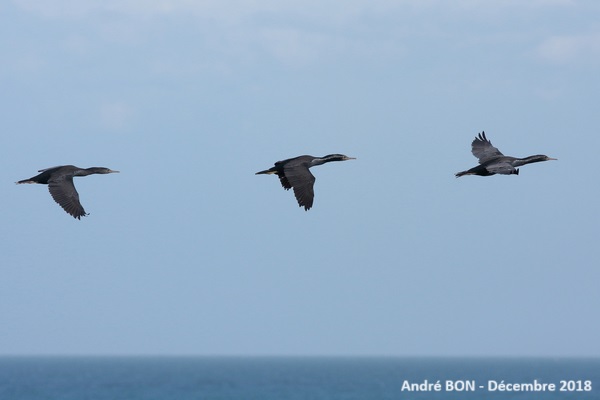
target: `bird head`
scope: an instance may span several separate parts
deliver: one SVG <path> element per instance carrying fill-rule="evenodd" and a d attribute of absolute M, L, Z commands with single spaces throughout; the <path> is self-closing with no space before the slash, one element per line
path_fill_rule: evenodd
<path fill-rule="evenodd" d="M 114 170 L 108 169 L 110 168 L 100 167 L 93 167 L 88 169 L 89 170 L 94 173 L 99 174 L 120 173 L 119 172 L 121 171 Z"/>
<path fill-rule="evenodd" d="M 545 155 L 544 155 L 538 154 L 540 155 L 534 155 L 527 157 L 521 160 L 526 161 L 522 164 L 526 164 L 540 162 L 552 160 L 557 160 L 556 158 L 552 158 Z"/>
<path fill-rule="evenodd" d="M 330 154 L 323 157 L 322 158 L 322 159 L 330 161 L 342 161 L 356 159 L 356 158 L 347 156 L 342 154 Z"/>

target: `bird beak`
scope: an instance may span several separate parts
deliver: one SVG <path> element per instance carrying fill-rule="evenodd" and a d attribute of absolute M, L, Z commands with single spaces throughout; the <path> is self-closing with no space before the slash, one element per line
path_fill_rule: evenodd
<path fill-rule="evenodd" d="M 555 158 L 548 157 L 547 161 L 548 160 L 557 160 L 559 159 Z"/>
<path fill-rule="evenodd" d="M 346 160 L 353 160 L 357 158 L 353 157 L 347 157 L 347 156 L 343 159 Z"/>
<path fill-rule="evenodd" d="M 109 170 L 109 173 L 119 173 L 120 171 L 113 170 Z"/>

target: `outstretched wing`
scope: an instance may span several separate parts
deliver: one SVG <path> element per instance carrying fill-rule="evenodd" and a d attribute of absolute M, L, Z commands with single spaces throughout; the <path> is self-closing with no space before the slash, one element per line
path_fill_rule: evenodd
<path fill-rule="evenodd" d="M 83 216 L 87 215 L 79 200 L 79 196 L 74 185 L 72 176 L 61 176 L 48 181 L 48 188 L 50 193 L 53 198 L 66 212 L 74 217 L 74 218 L 79 219 Z"/>
<path fill-rule="evenodd" d="M 475 157 L 479 159 L 479 163 L 481 164 L 492 159 L 503 155 L 497 148 L 492 145 L 490 141 L 486 137 L 485 132 L 481 132 L 472 142 L 472 153 Z"/>
<path fill-rule="evenodd" d="M 289 182 L 285 174 L 285 172 L 281 171 L 283 172 L 277 172 L 277 174 L 280 180 L 280 182 L 282 186 L 285 190 L 288 190 L 292 188 L 292 186 Z"/>
<path fill-rule="evenodd" d="M 56 166 L 43 169 L 37 171 L 40 172 L 48 172 L 50 173 L 55 171 L 61 168 L 66 167 L 76 167 L 69 165 L 63 165 L 59 166 Z"/>
<path fill-rule="evenodd" d="M 306 211 L 312 207 L 314 198 L 314 186 L 315 178 L 309 170 L 307 166 L 301 165 L 294 166 L 290 166 L 284 167 L 284 174 L 288 184 L 293 188 L 295 196 L 298 202 L 299 206 L 304 207 Z M 281 176 L 280 178 L 283 185 L 284 180 Z"/>

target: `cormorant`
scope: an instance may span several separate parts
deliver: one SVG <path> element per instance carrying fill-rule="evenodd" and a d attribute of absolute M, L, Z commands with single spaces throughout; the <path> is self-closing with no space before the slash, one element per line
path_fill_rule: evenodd
<path fill-rule="evenodd" d="M 330 154 L 323 157 L 316 157 L 308 155 L 304 155 L 276 162 L 272 168 L 255 173 L 258 174 L 276 174 L 279 178 L 282 185 L 285 190 L 293 189 L 296 198 L 300 207 L 304 207 L 307 212 L 313 206 L 314 193 L 313 189 L 315 178 L 309 170 L 309 168 L 332 161 L 342 161 L 356 159 L 340 154 Z"/>
<path fill-rule="evenodd" d="M 473 175 L 488 176 L 496 174 L 502 174 L 507 175 L 514 174 L 519 175 L 519 167 L 526 164 L 551 160 L 557 160 L 545 155 L 534 155 L 523 158 L 518 158 L 509 156 L 505 156 L 495 147 L 491 143 L 486 137 L 485 132 L 482 131 L 472 142 L 472 154 L 479 159 L 479 165 L 468 170 L 459 172 L 455 174 L 456 178 L 465 175 Z"/>
<path fill-rule="evenodd" d="M 115 171 L 108 168 L 101 167 L 81 168 L 71 165 L 65 165 L 39 170 L 40 174 L 28 179 L 22 180 L 15 183 L 19 184 L 30 183 L 47 184 L 50 193 L 54 200 L 69 214 L 78 219 L 87 215 L 79 200 L 79 195 L 75 188 L 73 181 L 73 177 L 78 176 L 85 176 L 93 174 L 100 174 L 117 173 L 120 171 Z"/>

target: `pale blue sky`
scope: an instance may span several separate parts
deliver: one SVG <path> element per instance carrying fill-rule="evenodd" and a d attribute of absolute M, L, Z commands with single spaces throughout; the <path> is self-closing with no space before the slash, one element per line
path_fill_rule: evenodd
<path fill-rule="evenodd" d="M 12 0 L 0 4 L 0 107 L 2 119 L 0 186 L 4 205 L 0 211 L 0 354 L 438 355 L 600 356 L 599 187 L 597 173 L 600 85 L 600 4 L 596 1 L 421 1 L 135 1 Z M 76 221 L 55 205 L 45 186 L 13 184 L 40 169 L 63 164 L 110 167 L 122 173 L 79 178 L 75 182 L 89 217 Z M 280 159 L 306 154 L 318 155 L 344 153 L 358 160 L 316 166 L 315 207 L 306 213 L 272 176 L 254 176 Z M 522 167 L 520 176 L 454 177 L 454 173 L 477 165 L 469 144 L 481 129 L 505 155 L 547 154 L 560 160 Z"/>

